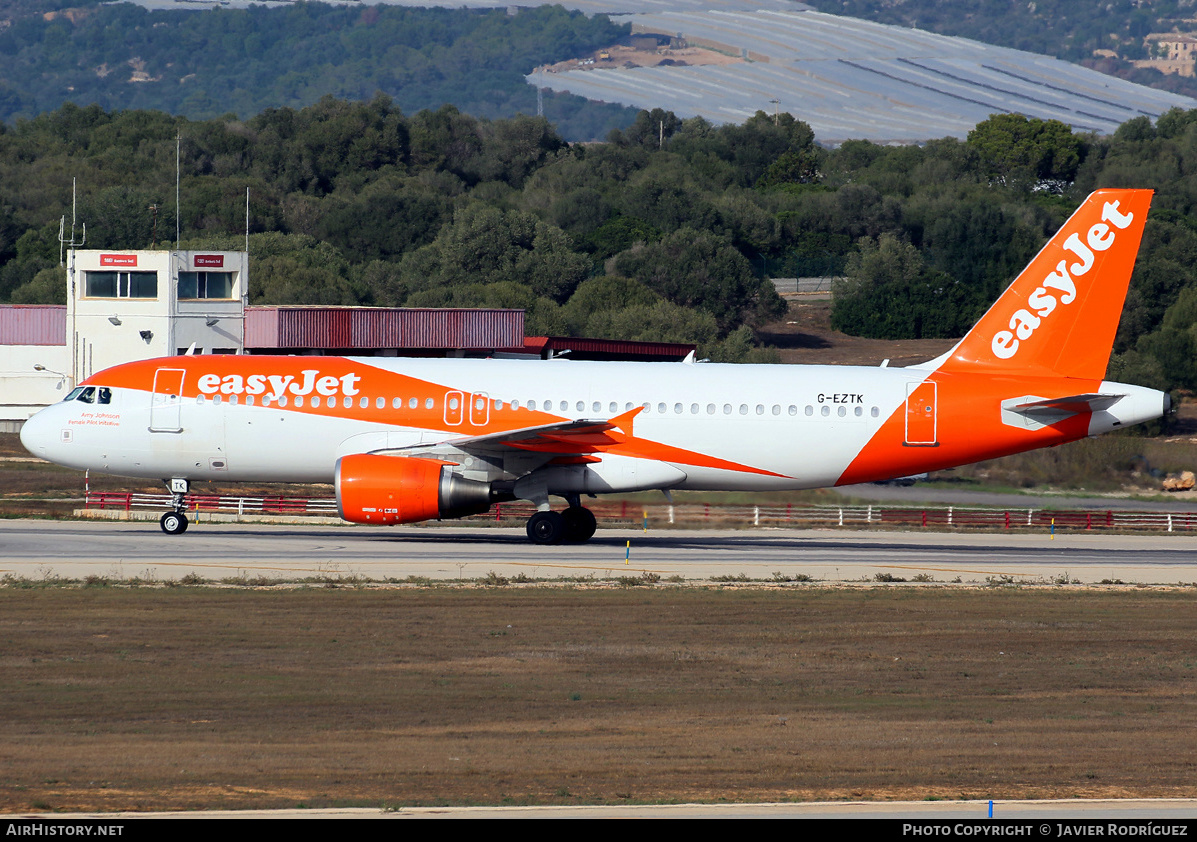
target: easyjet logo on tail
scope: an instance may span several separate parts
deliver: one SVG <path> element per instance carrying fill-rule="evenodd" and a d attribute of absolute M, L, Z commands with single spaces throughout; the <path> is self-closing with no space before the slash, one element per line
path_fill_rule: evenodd
<path fill-rule="evenodd" d="M 992 353 L 999 358 L 1007 361 L 1016 355 L 1021 343 L 1029 339 L 1058 306 L 1071 304 L 1077 297 L 1077 279 L 1088 273 L 1095 263 L 1096 253 L 1106 251 L 1114 245 L 1118 231 L 1126 229 L 1134 220 L 1133 212 L 1124 214 L 1119 210 L 1119 200 L 1104 202 L 1101 217 L 1103 221 L 1090 227 L 1083 242 L 1078 233 L 1074 232 L 1063 242 L 1062 247 L 1073 254 L 1078 261 L 1070 264 L 1068 258 L 1060 260 L 1054 271 L 1047 275 L 1041 284 L 1027 299 L 1028 308 L 1020 308 L 1010 318 L 1007 329 L 1001 330 L 994 334 L 991 341 Z"/>

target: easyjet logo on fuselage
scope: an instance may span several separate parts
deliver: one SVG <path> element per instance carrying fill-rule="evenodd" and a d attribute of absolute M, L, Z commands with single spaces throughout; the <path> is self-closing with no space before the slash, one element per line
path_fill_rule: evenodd
<path fill-rule="evenodd" d="M 1095 262 L 1095 252 L 1106 252 L 1115 242 L 1117 230 L 1126 229 L 1134 220 L 1133 213 L 1120 213 L 1118 200 L 1104 203 L 1101 216 L 1102 221 L 1089 228 L 1084 243 L 1075 231 L 1064 240 L 1062 247 L 1073 254 L 1079 261 L 1068 265 L 1068 258 L 1060 260 L 1053 272 L 1049 274 L 1027 299 L 1028 308 L 1021 308 L 1012 315 L 1008 323 L 1009 329 L 999 331 L 992 337 L 991 348 L 995 356 L 1004 360 L 1012 358 L 1019 350 L 1020 343 L 1028 340 L 1058 305 L 1070 305 L 1077 297 L 1076 280 L 1089 272 Z"/>
<path fill-rule="evenodd" d="M 286 395 L 303 396 L 314 394 L 325 396 L 353 396 L 359 393 L 357 385 L 363 379 L 360 375 L 353 373 L 337 376 L 328 375 L 322 376 L 320 370 L 303 370 L 298 378 L 293 374 L 281 375 L 251 374 L 247 376 L 236 374 L 223 375 L 212 373 L 201 375 L 196 383 L 200 392 L 206 395 L 256 395 L 269 394 L 276 400 Z"/>

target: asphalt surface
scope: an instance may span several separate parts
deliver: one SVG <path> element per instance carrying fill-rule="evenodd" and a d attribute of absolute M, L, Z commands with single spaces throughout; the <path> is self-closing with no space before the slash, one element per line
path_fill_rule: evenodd
<path fill-rule="evenodd" d="M 450 527 L 368 527 L 278 524 L 197 523 L 182 536 L 165 536 L 154 522 L 65 522 L 0 520 L 0 574 L 29 579 L 102 577 L 112 579 L 177 580 L 192 573 L 210 580 L 249 578 L 283 579 L 364 577 L 373 580 L 420 578 L 442 581 L 483 579 L 490 575 L 566 580 L 650 575 L 694 581 L 741 577 L 757 580 L 807 578 L 827 582 L 872 582 L 880 574 L 896 579 L 987 584 L 1008 577 L 1019 583 L 1076 582 L 1088 584 L 1117 579 L 1128 584 L 1185 584 L 1197 582 L 1197 539 L 1191 534 L 1118 535 L 1098 532 L 956 533 L 837 530 L 666 530 L 602 529 L 585 545 L 544 547 L 529 544 L 522 528 Z"/>

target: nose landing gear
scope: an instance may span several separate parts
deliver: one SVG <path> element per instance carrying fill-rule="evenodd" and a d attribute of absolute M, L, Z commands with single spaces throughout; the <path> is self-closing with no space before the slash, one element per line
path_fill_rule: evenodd
<path fill-rule="evenodd" d="M 165 534 L 172 535 L 179 535 L 186 531 L 189 522 L 185 514 L 186 505 L 185 496 L 189 489 L 189 481 L 184 478 L 173 478 L 166 483 L 172 494 L 171 506 L 173 510 L 164 514 L 160 519 L 160 527 Z"/>
<path fill-rule="evenodd" d="M 169 535 L 176 535 L 181 534 L 186 531 L 189 522 L 185 515 L 181 512 L 166 512 L 160 519 L 160 526 L 163 532 Z"/>

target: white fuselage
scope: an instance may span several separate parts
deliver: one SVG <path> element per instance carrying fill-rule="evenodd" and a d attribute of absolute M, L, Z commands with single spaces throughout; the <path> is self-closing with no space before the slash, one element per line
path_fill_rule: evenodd
<path fill-rule="evenodd" d="M 418 455 L 422 447 L 454 453 L 461 474 L 483 480 L 512 479 L 537 468 L 551 493 L 632 490 L 640 488 L 721 489 L 794 489 L 834 485 L 888 421 L 903 438 L 908 400 L 934 370 L 854 367 L 433 359 L 283 357 L 295 376 L 257 379 L 264 387 L 252 396 L 253 376 L 221 376 L 219 363 L 228 357 L 173 359 L 211 360 L 215 375 L 186 374 L 182 398 L 167 405 L 152 390 L 113 386 L 107 405 L 66 401 L 49 407 L 29 421 L 21 435 L 30 451 L 61 464 L 127 476 L 222 481 L 332 482 L 336 459 L 351 453 L 402 452 Z M 494 456 L 454 450 L 454 442 L 554 421 L 609 419 L 636 407 L 635 439 L 657 445 L 628 453 L 611 452 L 582 467 L 527 462 L 519 451 Z M 927 416 L 924 449 L 901 450 L 901 466 L 878 466 L 875 479 L 940 464 L 949 452 L 937 450 L 945 424 L 973 414 L 992 420 L 1001 415 L 1000 405 L 945 405 L 942 398 Z M 1119 385 L 1142 396 L 1093 415 L 1081 436 L 1160 414 L 1160 392 Z M 334 360 L 361 375 L 320 380 L 322 360 Z M 1019 382 L 1000 394 L 1008 398 L 1027 393 Z M 187 393 L 187 386 L 205 383 L 204 393 Z M 158 360 L 159 372 L 181 364 Z M 239 357 L 242 368 L 259 358 Z"/>
<path fill-rule="evenodd" d="M 245 394 L 186 397 L 177 406 L 179 431 L 156 431 L 151 423 L 151 393 L 114 386 L 107 406 L 65 401 L 47 408 L 27 424 L 23 435 L 30 450 L 61 464 L 136 477 L 305 482 L 331 482 L 335 460 L 344 454 L 407 448 L 473 436 L 514 405 L 566 419 L 605 419 L 639 405 L 646 407 L 636 420 L 636 436 L 742 465 L 765 468 L 774 476 L 681 464 L 685 477 L 672 488 L 798 488 L 832 484 L 852 458 L 906 398 L 908 386 L 925 380 L 927 370 L 828 366 L 750 366 L 702 364 L 484 360 L 426 360 L 363 358 L 361 364 L 396 371 L 424 382 L 446 384 L 443 394 L 415 398 L 445 404 L 448 392 L 486 396 L 485 412 L 437 413 L 441 422 L 428 427 L 404 423 L 403 413 L 413 396 L 360 389 L 352 408 L 393 410 L 384 421 L 311 412 L 312 395 L 299 407 L 293 394 L 264 406 L 261 396 L 249 406 Z M 297 364 L 319 368 L 319 358 L 295 358 Z"/>

